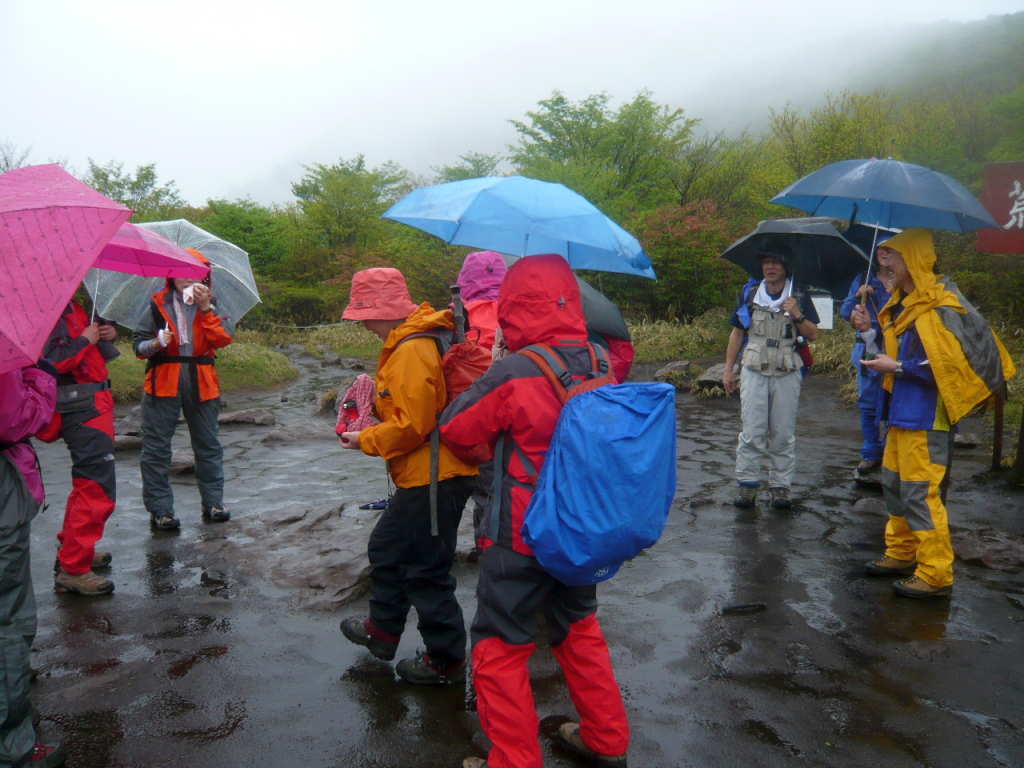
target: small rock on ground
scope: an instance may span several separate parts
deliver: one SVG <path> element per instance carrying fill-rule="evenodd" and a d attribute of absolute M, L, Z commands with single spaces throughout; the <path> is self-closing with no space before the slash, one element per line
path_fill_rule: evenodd
<path fill-rule="evenodd" d="M 966 563 L 980 565 L 996 570 L 1013 573 L 1024 570 L 1024 537 L 1006 533 L 992 528 L 985 528 L 980 530 L 952 533 L 952 541 L 955 554 Z"/>
<path fill-rule="evenodd" d="M 182 449 L 173 451 L 169 473 L 172 475 L 179 475 L 190 474 L 194 472 L 195 464 L 195 460 L 193 452 L 188 449 Z"/>
<path fill-rule="evenodd" d="M 276 425 L 276 418 L 268 411 L 262 408 L 252 408 L 228 413 L 222 413 L 218 418 L 218 423 L 222 424 L 245 423 L 249 423 L 257 425 Z"/>

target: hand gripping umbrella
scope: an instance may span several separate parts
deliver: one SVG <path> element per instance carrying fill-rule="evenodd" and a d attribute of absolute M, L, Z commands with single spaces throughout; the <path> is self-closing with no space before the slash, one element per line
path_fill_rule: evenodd
<path fill-rule="evenodd" d="M 260 299 L 247 254 L 244 250 L 207 232 L 185 220 L 163 222 L 149 222 L 137 226 L 163 236 L 180 247 L 197 250 L 213 264 L 211 286 L 217 313 L 222 319 L 229 332 L 233 332 L 235 325 Z M 128 327 L 135 328 L 152 295 L 163 287 L 164 279 L 111 273 L 107 283 L 100 286 L 101 299 L 97 310 L 102 316 L 110 318 Z"/>
<path fill-rule="evenodd" d="M 0 174 L 0 373 L 35 364 L 50 333 L 75 291 L 105 245 L 133 212 L 95 191 L 73 177 L 57 164 L 27 167 Z"/>
<path fill-rule="evenodd" d="M 566 258 L 572 268 L 631 274 L 656 279 L 651 261 L 637 240 L 581 196 L 562 185 L 516 176 L 472 179 L 417 189 L 387 211 L 382 217 L 406 224 L 439 237 L 449 244 L 470 246 L 515 256 L 558 254 Z"/>

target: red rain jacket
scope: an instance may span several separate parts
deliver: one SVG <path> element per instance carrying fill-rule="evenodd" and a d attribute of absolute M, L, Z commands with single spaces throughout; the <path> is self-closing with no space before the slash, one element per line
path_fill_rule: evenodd
<path fill-rule="evenodd" d="M 527 356 L 513 354 L 496 361 L 488 371 L 446 409 L 441 420 L 441 440 L 464 451 L 480 445 L 489 445 L 492 456 L 498 436 L 507 432 L 539 472 L 563 404 L 543 372 Z M 498 317 L 506 344 L 512 352 L 534 343 L 550 344 L 562 356 L 570 373 L 579 380 L 591 371 L 590 351 L 586 345 L 587 332 L 577 283 L 566 261 L 558 255 L 522 258 L 507 272 L 498 301 Z M 534 483 L 537 477 L 529 475 L 510 445 L 504 454 L 509 463 L 502 490 L 502 509 L 498 533 L 489 531 L 480 539 L 482 548 L 495 543 L 532 556 L 520 532 L 532 493 L 525 485 Z M 483 514 L 489 529 L 490 509 Z"/>

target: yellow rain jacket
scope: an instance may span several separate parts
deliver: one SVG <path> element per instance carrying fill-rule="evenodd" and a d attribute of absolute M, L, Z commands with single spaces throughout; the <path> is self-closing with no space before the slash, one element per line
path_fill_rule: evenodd
<path fill-rule="evenodd" d="M 361 451 L 372 456 L 380 456 L 387 460 L 390 473 L 397 487 L 406 488 L 424 486 L 430 484 L 430 435 L 437 424 L 437 417 L 445 409 L 447 394 L 437 343 L 430 337 L 418 337 L 399 344 L 410 335 L 440 329 L 455 330 L 451 311 L 436 311 L 425 302 L 400 326 L 391 332 L 380 355 L 376 377 L 377 397 L 373 411 L 381 423 L 363 430 L 358 434 Z M 458 460 L 442 442 L 440 448 L 438 480 L 442 481 L 458 476 L 473 476 L 478 474 L 477 468 Z"/>
<path fill-rule="evenodd" d="M 915 284 L 915 290 L 904 297 L 902 290 L 897 289 L 878 315 L 885 341 L 886 354 L 894 359 L 898 357 L 899 337 L 913 325 L 920 337 L 950 422 L 955 424 L 1004 385 L 1017 371 L 1006 349 L 981 315 L 961 294 L 949 277 L 935 275 L 933 269 L 936 259 L 932 235 L 926 229 L 910 228 L 887 241 L 884 246 L 901 253 Z M 883 386 L 889 392 L 893 392 L 894 374 L 885 375 Z M 902 301 L 903 311 L 893 320 L 893 309 Z"/>

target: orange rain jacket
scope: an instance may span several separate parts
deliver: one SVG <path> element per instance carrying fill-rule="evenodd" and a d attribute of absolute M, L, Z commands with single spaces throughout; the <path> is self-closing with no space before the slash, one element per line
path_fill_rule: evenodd
<path fill-rule="evenodd" d="M 399 345 L 408 335 L 440 329 L 455 330 L 451 311 L 435 311 L 427 302 L 418 307 L 403 324 L 391 332 L 380 355 L 376 377 L 377 397 L 373 412 L 382 423 L 359 431 L 359 446 L 368 455 L 381 457 L 388 461 L 388 469 L 396 485 L 403 488 L 424 486 L 430 484 L 430 436 L 447 401 L 447 393 L 441 366 L 441 357 L 436 342 L 430 337 L 417 337 Z M 438 479 L 442 481 L 456 476 L 475 476 L 478 472 L 476 468 L 461 461 L 442 443 L 440 447 Z"/>
<path fill-rule="evenodd" d="M 159 363 L 160 357 L 178 357 L 178 330 L 174 313 L 168 305 L 171 301 L 172 288 L 168 287 L 152 295 L 152 302 L 145 312 L 135 335 L 136 342 L 151 339 L 167 324 L 175 334 L 175 338 L 167 348 L 158 352 L 148 360 L 155 364 L 145 375 L 144 391 L 148 394 L 161 397 L 172 397 L 177 395 L 180 376 L 180 363 L 175 362 Z M 215 358 L 215 350 L 230 345 L 233 339 L 224 328 L 215 310 L 208 312 L 196 311 L 192 329 L 193 356 Z M 199 401 L 207 401 L 219 397 L 220 393 L 218 376 L 214 364 L 196 365 L 196 379 L 199 385 Z M 158 327 L 155 322 L 154 307 L 163 318 Z M 141 355 L 137 355 L 142 359 L 148 359 Z"/>

